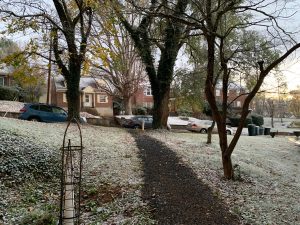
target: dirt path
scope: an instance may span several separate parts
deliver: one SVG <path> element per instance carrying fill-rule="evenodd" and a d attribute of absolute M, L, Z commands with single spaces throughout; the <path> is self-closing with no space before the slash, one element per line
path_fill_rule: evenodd
<path fill-rule="evenodd" d="M 195 173 L 190 168 L 183 164 L 173 151 L 160 142 L 144 134 L 133 134 L 140 152 L 140 155 L 144 163 L 144 178 L 145 184 L 143 190 L 143 197 L 144 201 L 149 201 L 153 216 L 160 225 L 209 225 L 235 225 L 240 224 L 238 218 L 230 214 L 228 210 L 222 206 L 222 202 L 212 193 L 210 189 L 197 178 Z"/>

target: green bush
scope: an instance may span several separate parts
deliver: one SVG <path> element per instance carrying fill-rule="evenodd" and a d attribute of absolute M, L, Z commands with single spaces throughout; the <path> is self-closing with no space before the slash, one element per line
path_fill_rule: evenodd
<path fill-rule="evenodd" d="M 253 124 L 255 124 L 257 126 L 262 126 L 264 124 L 264 120 L 263 116 L 262 116 L 258 114 L 252 114 L 251 116 Z"/>
<path fill-rule="evenodd" d="M 19 96 L 19 92 L 16 88 L 10 87 L 0 86 L 0 100 L 6 100 L 11 101 L 16 100 Z"/>
<path fill-rule="evenodd" d="M 136 115 L 146 115 L 147 113 L 147 108 L 145 107 L 137 107 L 139 108 L 135 108 L 134 113 Z"/>
<path fill-rule="evenodd" d="M 229 119 L 232 127 L 237 127 L 239 125 L 240 121 L 240 117 L 233 117 L 229 118 Z M 244 126 L 242 127 L 246 127 L 249 125 L 247 124 L 252 124 L 252 118 L 247 117 L 244 123 Z"/>

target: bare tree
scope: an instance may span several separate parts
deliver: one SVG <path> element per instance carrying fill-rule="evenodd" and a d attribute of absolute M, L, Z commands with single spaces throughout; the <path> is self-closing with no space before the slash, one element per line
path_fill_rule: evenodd
<path fill-rule="evenodd" d="M 295 117 L 300 118 L 300 87 L 298 90 L 294 90 L 290 92 L 290 95 L 292 96 L 292 100 L 291 98 L 289 105 L 289 109 L 291 112 Z"/>
<path fill-rule="evenodd" d="M 294 43 L 290 36 L 286 34 L 282 28 L 278 26 L 279 15 L 276 16 L 277 11 L 269 14 L 266 9 L 272 2 L 268 1 L 248 2 L 243 2 L 234 0 L 224 1 L 207 0 L 205 1 L 192 1 L 192 7 L 195 12 L 189 21 L 185 21 L 186 24 L 197 23 L 197 27 L 203 34 L 207 48 L 207 69 L 205 89 L 206 96 L 211 108 L 218 127 L 218 132 L 223 163 L 224 177 L 230 179 L 234 179 L 234 173 L 231 159 L 231 155 L 236 145 L 241 134 L 244 123 L 249 112 L 249 104 L 259 90 L 264 80 L 270 72 L 293 52 L 300 47 L 300 44 Z M 249 60 L 248 66 L 243 68 L 250 68 L 248 75 L 252 75 L 256 79 L 251 79 L 252 83 L 242 108 L 240 124 L 232 140 L 228 143 L 226 132 L 226 119 L 228 107 L 228 85 L 234 71 L 238 69 L 241 61 Z M 249 30 L 259 25 L 264 26 L 269 29 L 274 28 L 273 30 L 277 34 L 272 36 L 273 42 L 266 42 L 266 44 L 242 45 L 230 41 L 230 37 L 234 32 L 238 32 L 242 35 L 247 34 L 249 43 L 251 43 L 249 37 Z M 278 41 L 284 40 L 282 34 L 291 41 L 292 46 L 288 49 L 280 56 L 275 56 L 269 59 L 267 49 L 271 49 L 274 42 L 278 45 Z M 222 112 L 218 110 L 215 92 L 216 82 L 220 77 L 222 81 L 222 90 L 223 94 L 222 105 Z M 219 56 L 220 67 L 222 72 L 222 76 L 218 77 L 219 73 L 215 64 Z M 259 19 L 255 22 L 254 17 L 249 17 L 250 12 L 255 12 Z M 282 38 L 278 40 L 275 39 L 276 36 Z M 257 70 L 257 74 L 252 72 Z M 249 18 L 253 18 L 252 22 Z M 274 25 L 270 24 L 270 20 Z"/>
<path fill-rule="evenodd" d="M 146 79 L 145 69 L 136 50 L 131 38 L 124 27 L 120 23 L 116 17 L 113 10 L 108 7 L 104 10 L 102 6 L 101 11 L 99 9 L 95 18 L 95 22 L 93 26 L 90 50 L 92 57 L 92 65 L 99 69 L 101 73 L 101 75 L 108 83 L 105 89 L 113 95 L 122 99 L 124 104 L 125 114 L 130 115 L 132 114 L 132 97 L 142 86 Z"/>

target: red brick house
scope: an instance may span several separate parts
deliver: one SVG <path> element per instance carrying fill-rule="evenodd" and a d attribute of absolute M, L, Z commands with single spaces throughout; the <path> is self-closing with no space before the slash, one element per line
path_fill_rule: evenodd
<path fill-rule="evenodd" d="M 228 87 L 228 94 L 227 92 L 228 98 L 228 103 L 230 103 L 231 108 L 234 109 L 239 109 L 242 107 L 247 96 L 246 91 L 246 89 L 240 85 L 237 84 L 233 82 L 231 82 Z M 223 97 L 222 83 L 218 83 L 216 86 L 215 92 L 216 100 L 221 102 Z"/>
<path fill-rule="evenodd" d="M 233 82 L 231 82 L 228 87 L 228 103 L 232 103 L 230 105 L 233 110 L 237 110 L 241 109 L 241 108 L 244 103 L 246 97 L 247 97 L 245 88 Z M 142 107 L 148 108 L 152 108 L 153 106 L 153 99 L 152 92 L 150 84 L 147 84 L 142 88 L 133 96 L 132 101 L 133 108 Z M 222 87 L 221 83 L 217 83 L 215 92 L 216 100 L 221 102 L 223 97 Z M 170 112 L 176 112 L 177 109 L 176 104 L 175 97 L 174 99 L 171 95 L 169 101 L 169 106 Z"/>
<path fill-rule="evenodd" d="M 140 88 L 133 97 L 132 100 L 132 104 L 134 108 L 140 107 L 151 108 L 153 107 L 153 102 L 154 102 L 152 94 L 152 92 L 150 84 L 147 84 L 142 87 L 144 88 Z"/>
<path fill-rule="evenodd" d="M 85 111 L 88 109 L 93 109 L 97 111 L 101 116 L 113 116 L 113 97 L 109 95 L 101 89 L 101 86 L 106 84 L 102 79 L 88 76 L 83 76 L 80 80 L 80 105 L 81 111 Z M 67 109 L 68 104 L 67 102 L 66 93 L 67 89 L 65 80 L 63 76 L 60 75 L 53 78 L 51 88 L 51 104 L 53 104 Z"/>

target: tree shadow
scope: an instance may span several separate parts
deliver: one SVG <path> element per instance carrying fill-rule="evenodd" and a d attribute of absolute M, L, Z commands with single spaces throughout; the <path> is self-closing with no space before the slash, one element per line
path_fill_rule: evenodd
<path fill-rule="evenodd" d="M 185 224 L 188 225 L 198 224 L 213 225 L 232 225 L 239 224 L 237 217 L 232 215 L 217 196 L 213 194 L 209 187 L 199 180 L 196 174 L 180 160 L 172 150 L 167 147 L 161 142 L 144 134 L 132 133 L 134 138 L 140 151 L 140 156 L 143 161 L 144 183 L 142 193 L 142 197 L 145 202 L 149 202 L 153 216 L 158 222 L 158 224 L 165 225 Z"/>

